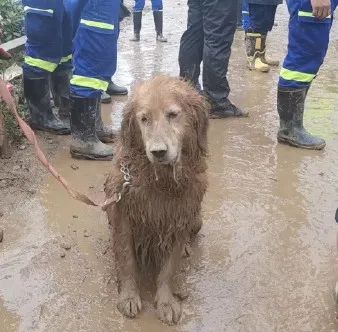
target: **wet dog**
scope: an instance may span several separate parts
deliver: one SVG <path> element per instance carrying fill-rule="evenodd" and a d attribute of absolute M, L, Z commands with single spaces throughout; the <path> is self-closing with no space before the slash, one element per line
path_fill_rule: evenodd
<path fill-rule="evenodd" d="M 120 193 L 121 197 L 118 203 L 109 207 L 107 213 L 112 232 L 117 269 L 119 293 L 118 308 L 123 315 L 133 318 L 141 311 L 141 301 L 139 289 L 139 283 L 142 270 L 152 274 L 156 280 L 157 289 L 155 299 L 155 304 L 159 318 L 167 324 L 176 324 L 181 316 L 181 304 L 173 294 L 171 280 L 181 258 L 184 245 L 201 229 L 201 203 L 207 187 L 206 169 L 207 133 L 209 105 L 199 93 L 187 83 L 177 79 L 165 76 L 159 76 L 138 86 L 124 111 L 120 137 L 112 171 L 105 184 L 105 191 L 108 199 Z"/>

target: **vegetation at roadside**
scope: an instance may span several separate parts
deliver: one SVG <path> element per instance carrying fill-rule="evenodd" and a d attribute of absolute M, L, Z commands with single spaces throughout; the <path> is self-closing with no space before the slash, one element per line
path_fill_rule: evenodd
<path fill-rule="evenodd" d="M 0 0 L 0 24 L 2 28 L 3 32 L 3 36 L 1 38 L 2 43 L 9 41 L 22 36 L 23 34 L 23 28 L 24 14 L 22 5 L 21 1 L 13 0 Z"/>
<path fill-rule="evenodd" d="M 1 43 L 0 44 L 17 38 L 23 36 L 24 32 L 23 24 L 24 20 L 24 13 L 21 1 L 15 0 L 0 0 L 0 26 L 2 31 L 2 35 L 0 38 Z M 9 112 L 3 102 L 0 102 L 0 112 L 3 112 L 5 120 L 5 126 L 9 139 L 15 144 L 20 143 L 23 137 L 14 117 Z M 11 81 L 11 83 L 14 87 L 14 93 L 17 104 L 18 112 L 25 120 L 28 114 L 26 106 L 24 102 L 23 91 L 22 78 L 20 77 Z M 3 78 L 6 70 L 15 64 L 20 65 L 22 61 L 23 55 L 22 51 L 12 55 L 12 59 L 7 61 L 0 61 L 0 72 L 1 78 Z"/>

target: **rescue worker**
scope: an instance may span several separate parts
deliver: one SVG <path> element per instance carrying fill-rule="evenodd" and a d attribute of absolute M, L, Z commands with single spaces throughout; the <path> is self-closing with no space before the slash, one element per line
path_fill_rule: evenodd
<path fill-rule="evenodd" d="M 128 94 L 128 90 L 126 87 L 120 86 L 115 83 L 112 81 L 110 81 L 107 90 L 102 93 L 101 98 L 101 103 L 108 104 L 112 102 L 112 97 L 110 96 L 119 96 L 126 95 Z M 125 18 L 130 16 L 131 14 L 127 7 L 124 4 L 123 0 L 122 0 L 120 5 L 120 9 L 119 22 L 120 22 Z"/>
<path fill-rule="evenodd" d="M 301 148 L 319 150 L 325 148 L 325 141 L 318 137 L 314 136 L 307 132 L 303 125 L 304 105 L 307 94 L 313 80 L 316 76 L 324 60 L 327 51 L 329 40 L 329 35 L 332 24 L 332 13 L 336 8 L 338 1 L 334 0 L 331 7 L 331 0 L 290 0 L 287 2 L 289 13 L 290 13 L 288 51 L 281 70 L 278 87 L 277 107 L 280 119 L 280 126 L 277 137 L 279 142 Z"/>
<path fill-rule="evenodd" d="M 244 10 L 245 45 L 247 57 L 247 64 L 249 69 L 261 72 L 267 72 L 270 70 L 270 66 L 279 66 L 279 61 L 270 59 L 266 57 L 266 44 L 267 34 L 273 29 L 277 6 L 282 3 L 282 0 L 244 0 L 243 6 Z"/>
<path fill-rule="evenodd" d="M 34 128 L 61 134 L 69 133 L 71 128 L 72 139 L 70 150 L 72 157 L 103 160 L 111 159 L 113 154 L 112 147 L 101 143 L 111 141 L 113 137 L 112 129 L 103 125 L 99 104 L 101 93 L 106 90 L 116 68 L 116 57 L 120 0 L 56 0 L 51 2 L 44 0 L 23 0 L 25 15 L 25 25 L 27 37 L 26 52 L 23 68 L 24 84 L 24 92 L 31 115 L 31 123 Z M 53 91 L 54 103 L 59 106 L 59 117 L 53 109 L 50 99 L 50 87 Z M 73 74 L 69 85 L 72 65 L 71 60 L 73 56 Z M 66 120 L 70 112 L 70 127 Z M 75 34 L 73 46 L 71 40 Z"/>
<path fill-rule="evenodd" d="M 180 75 L 183 78 L 191 81 L 196 88 L 200 89 L 199 80 L 201 63 L 203 60 L 203 85 L 204 93 L 212 104 L 211 118 L 225 118 L 231 116 L 239 117 L 248 116 L 247 112 L 240 109 L 231 103 L 228 97 L 230 92 L 230 88 L 227 79 L 227 73 L 232 44 L 237 23 L 237 10 L 238 0 L 188 0 L 188 26 L 181 39 L 179 55 Z"/>
<path fill-rule="evenodd" d="M 156 40 L 160 42 L 167 42 L 167 39 L 163 35 L 163 5 L 162 0 L 151 0 L 156 34 Z M 130 40 L 136 42 L 140 41 L 140 34 L 142 23 L 142 14 L 145 4 L 145 0 L 135 0 L 135 4 L 133 12 L 133 16 L 134 34 L 133 38 Z"/>

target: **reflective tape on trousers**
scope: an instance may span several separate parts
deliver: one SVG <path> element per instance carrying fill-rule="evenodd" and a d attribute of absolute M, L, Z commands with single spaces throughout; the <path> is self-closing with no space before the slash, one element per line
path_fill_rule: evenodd
<path fill-rule="evenodd" d="M 24 12 L 32 12 L 50 15 L 53 15 L 54 14 L 54 10 L 52 9 L 43 9 L 27 6 L 24 7 Z"/>
<path fill-rule="evenodd" d="M 108 87 L 108 82 L 104 81 L 99 79 L 82 76 L 77 75 L 73 75 L 73 76 L 70 82 L 72 85 L 81 86 L 79 87 L 93 88 L 91 89 L 106 91 Z"/>
<path fill-rule="evenodd" d="M 114 30 L 114 26 L 115 25 L 102 22 L 93 21 L 82 19 L 81 19 L 80 23 L 87 26 L 92 27 L 103 29 L 110 30 Z"/>
<path fill-rule="evenodd" d="M 40 68 L 49 72 L 53 72 L 56 69 L 57 65 L 57 64 L 45 60 L 29 57 L 30 56 L 26 56 L 24 60 L 25 63 L 31 66 Z"/>
<path fill-rule="evenodd" d="M 286 80 L 291 80 L 299 82 L 308 83 L 312 82 L 316 75 L 302 72 L 289 70 L 285 68 L 282 68 L 280 73 L 280 77 Z"/>
<path fill-rule="evenodd" d="M 70 61 L 72 59 L 72 55 L 67 55 L 69 56 L 62 57 L 60 63 L 64 63 Z"/>
<path fill-rule="evenodd" d="M 309 17 L 316 18 L 313 14 L 312 12 L 299 11 L 298 14 L 298 16 L 303 17 Z M 326 17 L 326 19 L 330 19 L 331 17 L 331 15 L 330 15 Z"/>

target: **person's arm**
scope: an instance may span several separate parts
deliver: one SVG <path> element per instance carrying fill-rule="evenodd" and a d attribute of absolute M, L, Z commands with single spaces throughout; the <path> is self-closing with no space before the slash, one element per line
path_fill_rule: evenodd
<path fill-rule="evenodd" d="M 331 13 L 331 1 L 329 0 L 311 0 L 312 10 L 313 8 L 313 14 L 316 18 L 320 19 L 324 19 L 328 17 Z"/>

